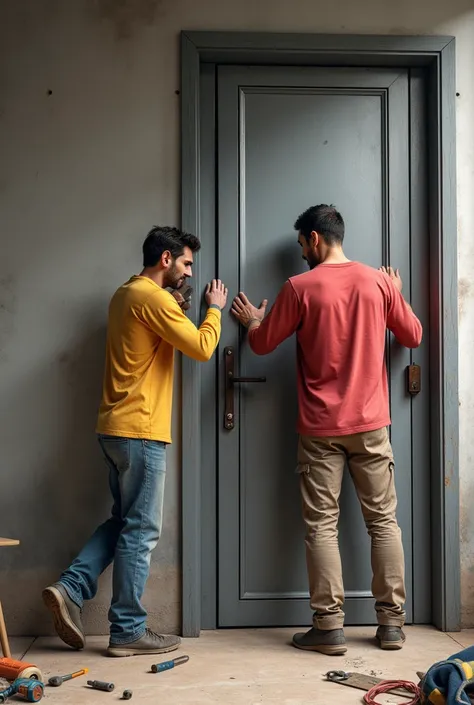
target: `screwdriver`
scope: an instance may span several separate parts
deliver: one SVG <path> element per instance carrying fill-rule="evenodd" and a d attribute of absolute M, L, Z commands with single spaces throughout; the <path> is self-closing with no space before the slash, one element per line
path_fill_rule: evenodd
<path fill-rule="evenodd" d="M 61 686 L 63 682 L 67 681 L 74 678 L 87 674 L 89 670 L 88 667 L 73 673 L 62 676 L 54 676 L 48 679 L 48 683 L 50 686 L 57 687 Z"/>
<path fill-rule="evenodd" d="M 94 681 L 88 680 L 87 683 L 92 688 L 98 690 L 109 692 L 113 691 L 115 687 L 114 683 L 95 680 Z"/>
<path fill-rule="evenodd" d="M 158 664 L 154 664 L 151 666 L 151 670 L 153 673 L 157 673 L 174 668 L 174 667 L 185 663 L 189 660 L 189 656 L 184 655 L 175 659 L 163 662 Z"/>

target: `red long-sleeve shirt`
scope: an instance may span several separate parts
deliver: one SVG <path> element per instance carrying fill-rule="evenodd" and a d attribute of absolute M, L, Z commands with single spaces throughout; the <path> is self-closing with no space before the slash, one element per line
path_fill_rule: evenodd
<path fill-rule="evenodd" d="M 340 436 L 375 430 L 390 424 L 387 377 L 384 354 L 386 329 L 390 330 L 402 345 L 413 349 L 421 343 L 423 327 L 387 274 L 356 262 L 338 264 L 322 264 L 307 273 L 289 279 L 282 288 L 269 314 L 258 328 L 249 331 L 249 342 L 252 350 L 259 355 L 268 354 L 296 331 L 297 339 L 298 390 L 299 410 L 298 433 L 311 436 Z"/>

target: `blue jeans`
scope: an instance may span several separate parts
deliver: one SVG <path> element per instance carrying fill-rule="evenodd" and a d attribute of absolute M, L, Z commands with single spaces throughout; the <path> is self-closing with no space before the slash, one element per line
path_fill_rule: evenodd
<path fill-rule="evenodd" d="M 82 607 L 84 601 L 92 599 L 97 591 L 98 578 L 113 560 L 113 594 L 109 615 L 111 644 L 125 644 L 139 639 L 145 632 L 147 614 L 141 601 L 150 568 L 151 554 L 157 543 L 161 533 L 166 464 L 166 445 L 161 442 L 109 436 L 99 436 L 98 440 L 109 469 L 109 482 L 114 502 L 111 517 L 97 529 L 68 569 L 62 574 L 60 581 L 73 601 Z"/>

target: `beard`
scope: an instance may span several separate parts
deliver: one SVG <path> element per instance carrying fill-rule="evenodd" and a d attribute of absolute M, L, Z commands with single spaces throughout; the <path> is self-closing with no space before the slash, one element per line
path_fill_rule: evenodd
<path fill-rule="evenodd" d="M 174 263 L 167 273 L 165 281 L 165 288 L 170 288 L 174 290 L 178 290 L 182 287 L 186 280 L 186 276 L 179 273 L 175 263 Z"/>
<path fill-rule="evenodd" d="M 307 254 L 306 258 L 308 265 L 310 269 L 311 270 L 318 266 L 320 262 L 319 258 L 316 256 L 314 252 L 311 251 Z"/>

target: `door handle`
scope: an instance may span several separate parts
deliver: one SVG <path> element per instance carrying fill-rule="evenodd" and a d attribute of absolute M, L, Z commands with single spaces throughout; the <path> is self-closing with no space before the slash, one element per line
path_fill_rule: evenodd
<path fill-rule="evenodd" d="M 266 382 L 266 377 L 236 377 L 234 373 L 235 355 L 233 347 L 229 346 L 224 348 L 225 386 L 225 399 L 224 428 L 227 430 L 233 430 L 235 423 L 234 400 L 234 385 L 238 384 L 255 383 L 262 383 Z"/>

